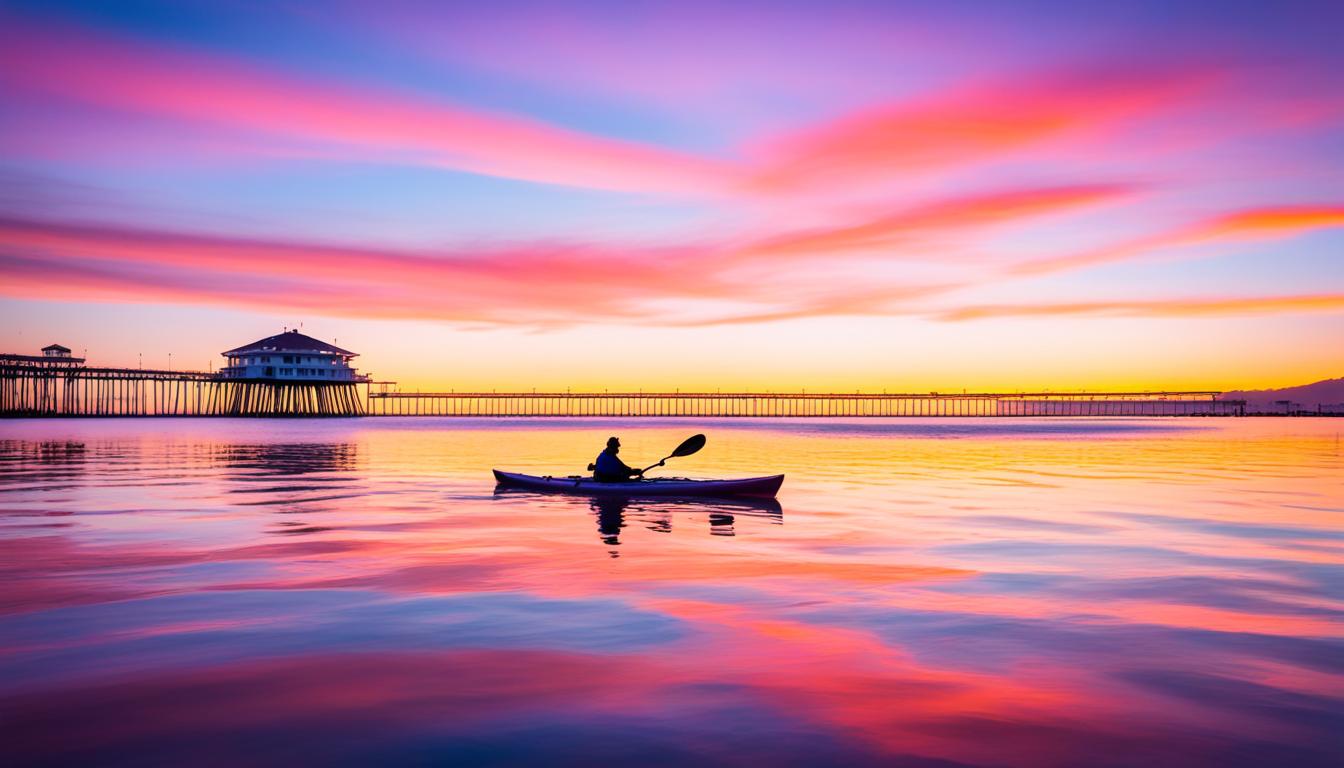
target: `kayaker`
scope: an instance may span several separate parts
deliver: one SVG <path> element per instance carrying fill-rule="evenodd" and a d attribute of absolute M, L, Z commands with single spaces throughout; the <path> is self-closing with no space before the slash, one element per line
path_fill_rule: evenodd
<path fill-rule="evenodd" d="M 599 455 L 596 460 L 589 468 L 593 473 L 594 479 L 600 482 L 618 482 L 627 481 L 642 474 L 642 470 L 630 467 L 619 458 L 620 442 L 618 438 L 613 436 L 608 439 L 606 448 Z"/>

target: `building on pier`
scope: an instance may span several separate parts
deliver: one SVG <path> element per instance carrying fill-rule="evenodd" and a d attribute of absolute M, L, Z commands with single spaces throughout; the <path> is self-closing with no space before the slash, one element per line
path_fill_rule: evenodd
<path fill-rule="evenodd" d="M 321 383 L 346 383 L 367 381 L 367 376 L 360 376 L 350 363 L 357 354 L 292 330 L 286 331 L 222 353 L 229 363 L 220 371 L 221 378 Z"/>
<path fill-rule="evenodd" d="M 84 363 L 84 358 L 73 357 L 71 349 L 59 344 L 52 344 L 41 349 L 42 355 L 4 354 L 0 354 L 0 365 L 11 366 L 20 366 L 46 368 L 64 368 Z"/>

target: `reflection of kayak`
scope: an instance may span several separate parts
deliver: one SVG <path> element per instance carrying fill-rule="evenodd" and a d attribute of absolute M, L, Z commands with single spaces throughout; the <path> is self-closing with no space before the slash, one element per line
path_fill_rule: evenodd
<path fill-rule="evenodd" d="M 627 513 L 638 515 L 668 515 L 676 513 L 685 513 L 734 516 L 738 515 L 768 518 L 780 523 L 783 515 L 783 507 L 777 499 L 766 497 L 738 496 L 726 497 L 691 496 L 627 496 L 596 495 L 574 497 L 577 504 L 587 502 L 593 510 L 603 514 Z M 511 497 L 530 497 L 538 492 L 521 486 L 497 485 L 492 496 L 496 499 L 507 499 Z"/>
<path fill-rule="evenodd" d="M 496 469 L 493 474 L 501 486 L 588 496 L 644 497 L 649 496 L 692 497 L 741 497 L 774 498 L 783 482 L 784 475 L 754 478 L 723 480 L 694 480 L 679 478 L 659 478 L 634 480 L 623 482 L 599 482 L 585 476 L 553 477 L 504 472 Z"/>

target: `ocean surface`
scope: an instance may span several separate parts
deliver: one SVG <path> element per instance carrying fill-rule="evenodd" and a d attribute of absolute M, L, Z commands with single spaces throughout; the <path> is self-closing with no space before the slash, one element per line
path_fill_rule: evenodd
<path fill-rule="evenodd" d="M 388 418 L 355 420 L 36 420 L 0 422 L 0 762 L 9 765 L 469 764 L 473 765 L 1328 766 L 1344 762 L 1344 419 L 482 420 Z M 614 434 L 630 464 L 652 464 L 695 431 L 710 437 L 701 454 L 668 462 L 664 475 L 724 477 L 787 473 L 778 503 L 614 502 L 494 490 L 491 467 L 560 474 L 581 471 Z"/>

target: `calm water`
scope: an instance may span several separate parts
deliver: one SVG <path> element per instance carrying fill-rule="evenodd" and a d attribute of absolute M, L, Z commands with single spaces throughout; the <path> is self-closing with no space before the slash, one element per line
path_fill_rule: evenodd
<path fill-rule="evenodd" d="M 1099 765 L 1330 765 L 1344 757 L 1344 420 L 1246 419 L 1035 421 L 489 421 L 370 419 L 355 421 L 33 421 L 0 423 L 0 750 L 23 763 L 431 763 L 661 764 Z M 652 463 L 696 430 L 711 438 L 702 454 L 669 463 L 669 475 L 726 476 L 787 472 L 778 505 L 612 503 L 494 491 L 490 467 L 576 472 L 616 433 L 630 463 Z"/>

